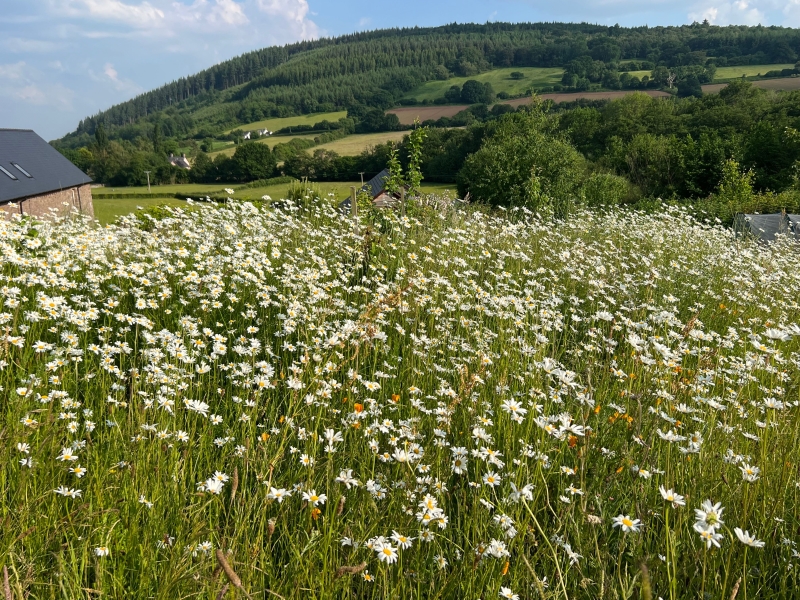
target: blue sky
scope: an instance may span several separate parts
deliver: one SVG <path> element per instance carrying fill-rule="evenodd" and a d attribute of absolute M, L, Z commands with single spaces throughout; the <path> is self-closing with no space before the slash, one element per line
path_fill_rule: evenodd
<path fill-rule="evenodd" d="M 176 78 L 193 73 L 228 58 L 256 48 L 323 36 L 332 36 L 359 30 L 401 26 L 432 26 L 450 22 L 523 21 L 583 21 L 606 24 L 637 25 L 677 25 L 707 18 L 714 24 L 752 24 L 800 26 L 800 0 L 460 0 L 113 0 L 3 0 L 0 4 L 0 127 L 32 128 L 49 140 L 73 130 L 82 118 Z"/>

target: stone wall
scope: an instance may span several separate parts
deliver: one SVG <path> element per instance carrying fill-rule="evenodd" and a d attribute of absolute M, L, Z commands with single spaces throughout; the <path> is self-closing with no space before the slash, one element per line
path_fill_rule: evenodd
<path fill-rule="evenodd" d="M 39 217 L 50 215 L 54 213 L 60 216 L 66 215 L 74 208 L 86 215 L 94 217 L 92 194 L 90 184 L 84 185 L 26 198 L 15 202 L 0 205 L 0 211 L 9 214 L 27 214 Z"/>

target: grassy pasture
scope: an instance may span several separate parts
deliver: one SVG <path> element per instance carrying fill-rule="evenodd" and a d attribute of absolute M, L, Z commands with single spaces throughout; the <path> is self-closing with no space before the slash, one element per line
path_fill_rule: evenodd
<path fill-rule="evenodd" d="M 354 156 L 359 154 L 366 149 L 373 146 L 391 141 L 396 142 L 400 141 L 409 132 L 403 131 L 389 132 L 351 135 L 332 142 L 319 145 L 306 151 L 312 153 L 318 149 L 322 149 L 334 151 L 343 156 Z"/>
<path fill-rule="evenodd" d="M 335 151 L 341 155 L 357 155 L 370 146 L 391 141 L 400 141 L 407 132 L 383 132 L 385 133 L 362 134 L 355 134 L 330 142 L 313 147 L 308 152 L 321 148 Z M 267 144 L 270 148 L 274 148 L 277 144 L 284 143 L 296 138 L 313 140 L 315 137 L 319 136 L 321 132 L 305 134 L 293 136 L 279 136 L 260 139 L 255 142 Z M 220 153 L 231 157 L 234 153 L 235 147 L 234 146 L 209 154 L 212 158 Z"/>
<path fill-rule="evenodd" d="M 763 89 L 779 91 L 792 91 L 800 89 L 800 77 L 788 77 L 784 78 L 765 79 L 753 82 L 755 86 Z"/>
<path fill-rule="evenodd" d="M 109 199 L 97 198 L 93 200 L 95 216 L 102 224 L 113 223 L 118 217 L 135 212 L 138 207 L 147 208 L 153 206 L 186 206 L 186 202 L 169 196 L 169 194 L 180 193 L 188 195 L 196 194 L 198 198 L 206 194 L 225 195 L 223 188 L 228 187 L 235 190 L 232 198 L 242 200 L 261 200 L 266 194 L 274 200 L 284 198 L 290 184 L 279 184 L 254 188 L 249 188 L 238 185 L 205 185 L 185 184 L 187 185 L 152 186 L 152 193 L 163 193 L 165 198 L 137 198 Z M 319 188 L 323 196 L 333 192 L 335 198 L 341 200 L 349 196 L 351 186 L 361 187 L 360 180 L 350 182 L 323 182 L 310 184 Z M 448 191 L 455 195 L 455 184 L 442 184 L 422 183 L 423 193 L 440 195 Z M 115 188 L 113 193 L 136 193 L 147 194 L 147 189 L 146 187 Z"/>
<path fill-rule="evenodd" d="M 786 77 L 784 78 L 765 79 L 752 81 L 752 85 L 758 88 L 777 91 L 792 91 L 800 89 L 800 77 Z M 728 83 L 715 83 L 714 84 L 702 85 L 703 93 L 717 93 L 728 85 Z"/>
<path fill-rule="evenodd" d="M 753 77 L 766 74 L 768 71 L 794 68 L 794 64 L 763 64 L 761 65 L 749 65 L 741 66 L 721 67 L 717 68 L 714 81 L 725 81 L 743 77 Z"/>
<path fill-rule="evenodd" d="M 633 77 L 633 76 L 637 77 L 641 80 L 644 76 L 652 77 L 652 71 L 648 70 L 641 70 L 639 71 L 627 71 L 628 74 Z M 620 72 L 621 75 L 624 72 Z"/>
<path fill-rule="evenodd" d="M 290 135 L 272 136 L 258 139 L 254 142 L 265 144 L 271 148 L 274 148 L 277 144 L 286 143 L 296 138 L 312 140 L 323 132 L 314 132 L 295 135 Z M 231 156 L 235 153 L 236 147 L 235 145 L 230 145 L 225 148 L 208 153 L 211 158 L 221 154 L 227 156 Z"/>
<path fill-rule="evenodd" d="M 191 184 L 157 185 L 152 185 L 149 192 L 147 186 L 115 187 L 109 187 L 95 188 L 92 193 L 101 195 L 106 194 L 163 194 L 166 196 L 177 193 L 196 194 L 210 194 L 221 190 L 227 187 L 231 188 L 235 188 L 238 184 L 225 184 L 221 183 L 205 184 L 201 184 L 189 183 Z"/>
<path fill-rule="evenodd" d="M 313 125 L 325 120 L 332 122 L 336 121 L 347 116 L 346 110 L 336 112 L 320 113 L 280 118 L 274 118 L 245 124 L 237 126 L 227 131 L 226 133 L 238 129 L 245 131 L 250 131 L 258 129 L 268 129 L 271 131 L 276 131 L 283 128 L 301 125 Z"/>
<path fill-rule="evenodd" d="M 140 208 L 147 208 L 155 206 L 187 206 L 186 202 L 181 200 L 169 197 L 163 198 L 141 198 L 119 199 L 93 199 L 94 217 L 103 225 L 112 223 L 120 216 L 133 213 Z"/>
<path fill-rule="evenodd" d="M 483 83 L 491 83 L 496 94 L 505 91 L 511 95 L 524 94 L 528 88 L 539 88 L 559 83 L 563 74 L 563 69 L 557 68 L 516 67 L 496 69 L 470 77 L 456 77 L 441 81 L 429 81 L 408 93 L 407 97 L 414 98 L 419 101 L 426 100 L 433 100 L 443 95 L 452 85 L 462 85 L 469 80 L 477 80 Z M 524 73 L 524 78 L 519 80 L 512 79 L 510 74 L 516 71 Z"/>

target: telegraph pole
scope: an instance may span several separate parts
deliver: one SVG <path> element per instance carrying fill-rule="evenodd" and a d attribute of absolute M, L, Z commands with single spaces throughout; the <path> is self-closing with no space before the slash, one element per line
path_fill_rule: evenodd
<path fill-rule="evenodd" d="M 361 178 L 361 185 L 363 189 L 364 183 L 364 172 L 360 172 L 359 174 Z"/>
<path fill-rule="evenodd" d="M 149 175 L 151 171 L 145 171 L 145 172 L 147 176 L 148 189 L 148 193 L 150 193 L 151 192 Z"/>

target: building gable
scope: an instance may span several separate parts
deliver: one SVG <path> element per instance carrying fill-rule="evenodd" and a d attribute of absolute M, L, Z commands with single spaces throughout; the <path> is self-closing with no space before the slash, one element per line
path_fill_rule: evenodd
<path fill-rule="evenodd" d="M 0 204 L 83 185 L 90 183 L 91 179 L 43 139 L 31 130 L 0 129 Z"/>

